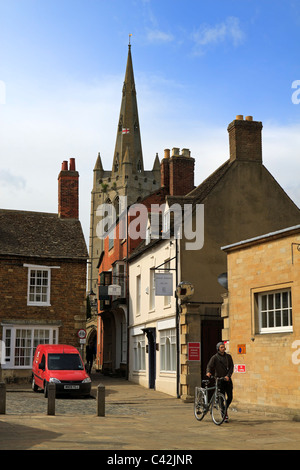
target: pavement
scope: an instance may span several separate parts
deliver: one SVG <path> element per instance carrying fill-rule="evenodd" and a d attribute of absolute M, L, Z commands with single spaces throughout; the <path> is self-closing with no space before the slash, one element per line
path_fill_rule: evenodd
<path fill-rule="evenodd" d="M 194 418 L 193 403 L 185 403 L 179 399 L 154 390 L 147 389 L 122 378 L 114 378 L 95 373 L 92 377 L 92 392 L 90 398 L 59 397 L 55 401 L 55 416 L 47 416 L 47 401 L 42 393 L 34 393 L 28 385 L 6 385 L 6 414 L 0 415 L 0 450 L 99 450 L 106 451 L 105 458 L 118 458 L 115 452 L 130 451 L 134 455 L 142 451 L 171 451 L 176 454 L 185 451 L 214 450 L 300 450 L 300 423 L 284 416 L 268 415 L 261 412 L 250 412 L 232 407 L 229 416 L 231 422 L 216 426 L 208 414 L 200 423 Z M 105 416 L 97 416 L 97 388 L 100 383 L 105 386 Z"/>

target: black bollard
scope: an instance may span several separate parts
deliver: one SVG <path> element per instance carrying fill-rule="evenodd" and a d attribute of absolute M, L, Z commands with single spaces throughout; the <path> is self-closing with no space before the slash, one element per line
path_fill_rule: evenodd
<path fill-rule="evenodd" d="M 97 390 L 97 416 L 105 416 L 105 386 L 101 384 L 99 384 Z"/>
<path fill-rule="evenodd" d="M 6 384 L 3 382 L 1 382 L 0 385 L 0 414 L 6 414 Z"/>
<path fill-rule="evenodd" d="M 55 415 L 55 407 L 56 389 L 56 385 L 53 383 L 49 383 L 47 387 L 48 391 L 48 407 L 47 414 L 50 415 Z"/>

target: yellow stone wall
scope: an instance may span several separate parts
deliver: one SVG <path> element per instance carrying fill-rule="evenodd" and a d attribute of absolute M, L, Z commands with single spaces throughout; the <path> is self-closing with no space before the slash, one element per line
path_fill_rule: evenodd
<path fill-rule="evenodd" d="M 230 340 L 227 348 L 232 356 L 235 364 L 245 365 L 246 373 L 235 372 L 233 376 L 234 390 L 234 398 L 236 402 L 252 405 L 261 405 L 267 410 L 271 408 L 283 408 L 287 411 L 300 410 L 300 252 L 295 244 L 300 244 L 300 230 L 277 237 L 269 237 L 260 242 L 242 246 L 227 250 L 228 258 L 228 299 L 224 299 L 222 314 L 224 321 L 223 340 Z M 292 298 L 293 332 L 283 333 L 260 334 L 258 328 L 256 298 L 256 293 L 281 289 L 291 287 Z M 244 354 L 237 353 L 239 345 L 245 345 L 246 350 Z"/>

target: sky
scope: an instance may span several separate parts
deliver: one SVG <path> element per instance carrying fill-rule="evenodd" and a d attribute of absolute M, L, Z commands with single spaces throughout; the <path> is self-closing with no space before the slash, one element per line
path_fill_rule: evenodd
<path fill-rule="evenodd" d="M 300 47 L 300 0 L 217 0 L 210 2 L 199 0 L 45 0 L 0 0 L 0 208 L 57 213 L 57 178 L 63 161 L 74 157 L 79 174 L 80 202 L 80 218 L 88 246 L 93 169 L 99 151 L 104 169 L 111 170 L 128 52 L 129 33 L 131 41 L 145 169 L 151 170 L 157 152 L 161 160 L 165 148 L 189 148 L 195 160 L 195 185 L 199 184 L 229 158 L 228 124 L 238 115 L 250 116 L 263 123 L 263 162 L 294 202 L 300 207 Z"/>

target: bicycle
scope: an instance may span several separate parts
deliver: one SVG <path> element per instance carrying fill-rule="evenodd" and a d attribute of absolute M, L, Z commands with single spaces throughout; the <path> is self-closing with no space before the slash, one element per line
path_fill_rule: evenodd
<path fill-rule="evenodd" d="M 212 387 L 208 387 L 210 380 L 201 380 L 205 387 L 195 387 L 194 413 L 195 417 L 200 422 L 208 412 L 210 410 L 211 414 L 211 418 L 216 425 L 221 425 L 224 421 L 226 416 L 227 410 L 226 398 L 225 398 L 224 394 L 220 392 L 219 387 L 219 382 L 225 379 L 223 378 L 219 378 L 211 377 L 216 379 L 215 385 Z M 214 390 L 212 397 L 209 399 L 208 393 L 210 390 Z"/>

